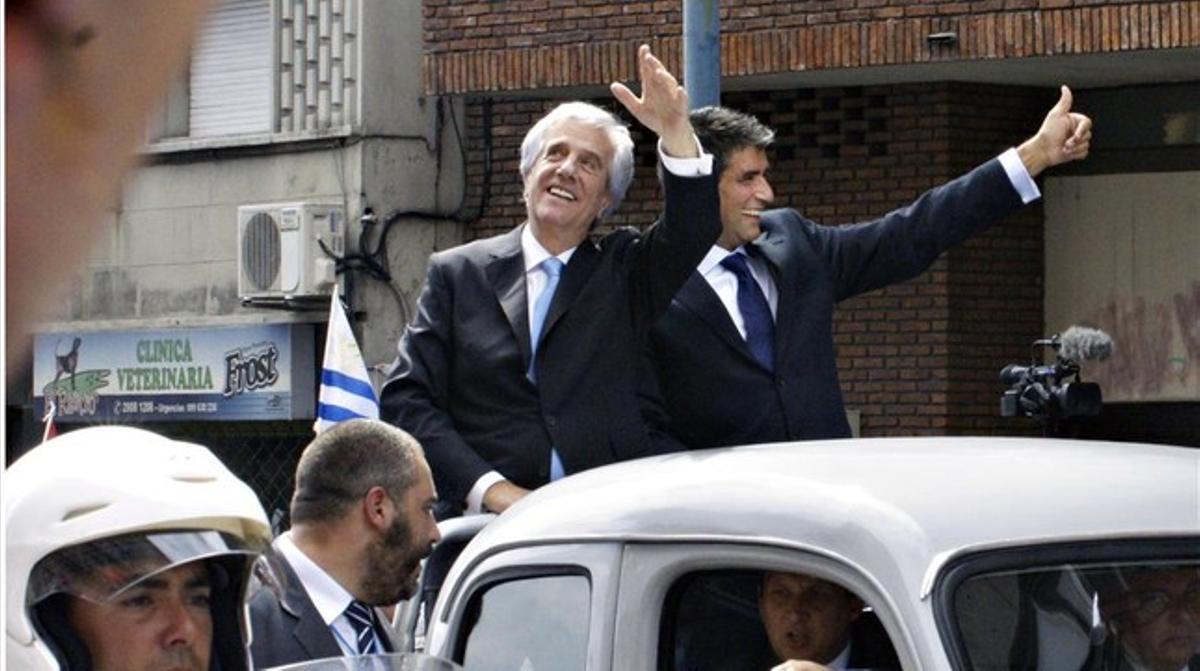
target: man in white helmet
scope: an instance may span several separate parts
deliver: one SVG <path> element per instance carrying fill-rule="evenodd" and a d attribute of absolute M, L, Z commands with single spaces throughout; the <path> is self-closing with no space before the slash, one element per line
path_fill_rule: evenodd
<path fill-rule="evenodd" d="M 134 428 L 110 426 L 79 430 L 47 442 L 18 459 L 5 473 L 3 493 L 7 551 L 6 584 L 6 667 L 15 670 L 212 670 L 229 671 L 250 669 L 243 602 L 254 561 L 270 543 L 270 529 L 258 498 L 207 449 Z"/>

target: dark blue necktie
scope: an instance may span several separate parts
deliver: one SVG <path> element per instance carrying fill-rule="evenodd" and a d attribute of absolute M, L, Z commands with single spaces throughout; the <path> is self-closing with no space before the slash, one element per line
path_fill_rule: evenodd
<path fill-rule="evenodd" d="M 376 654 L 382 652 L 376 640 L 373 615 L 369 606 L 357 600 L 353 600 L 344 612 L 355 632 L 357 650 L 359 655 Z"/>
<path fill-rule="evenodd" d="M 774 325 L 769 305 L 748 266 L 745 255 L 734 253 L 728 255 L 720 262 L 722 266 L 737 276 L 738 282 L 737 300 L 746 331 L 746 341 L 753 356 L 769 370 L 773 370 L 773 361 Z"/>

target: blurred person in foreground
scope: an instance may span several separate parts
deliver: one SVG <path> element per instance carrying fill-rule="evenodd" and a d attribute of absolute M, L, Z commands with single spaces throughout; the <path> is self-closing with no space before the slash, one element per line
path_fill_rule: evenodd
<path fill-rule="evenodd" d="M 69 281 L 71 273 L 84 266 L 101 226 L 101 214 L 115 203 L 123 174 L 134 164 L 136 149 L 145 137 L 147 118 L 187 58 L 190 44 L 213 1 L 163 2 L 159 0 L 10 0 L 5 3 L 5 129 L 6 362 L 9 371 L 18 369 L 29 353 L 28 334 L 32 324 L 43 315 Z"/>
<path fill-rule="evenodd" d="M 244 597 L 254 563 L 270 542 L 270 528 L 256 495 L 205 448 L 129 427 L 106 426 L 78 430 L 42 444 L 18 459 L 5 473 L 3 494 L 6 543 L 6 668 L 16 670 L 109 671 L 235 671 L 251 669 L 245 629 Z"/>

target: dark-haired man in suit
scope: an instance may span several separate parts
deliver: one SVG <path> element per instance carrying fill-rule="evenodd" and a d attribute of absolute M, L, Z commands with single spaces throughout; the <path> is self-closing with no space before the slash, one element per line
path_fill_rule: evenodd
<path fill-rule="evenodd" d="M 274 541 L 270 558 L 280 583 L 262 586 L 248 601 L 252 628 L 251 654 L 257 669 L 316 659 L 397 651 L 378 609 L 411 597 L 419 579 L 420 563 L 441 537 L 432 513 L 437 494 L 420 445 L 409 434 L 378 420 L 353 420 L 340 423 L 317 436 L 305 449 L 298 463 L 290 512 L 293 528 Z"/>
<path fill-rule="evenodd" d="M 1071 111 L 1072 97 L 1066 86 L 1034 137 L 959 178 L 923 194 L 917 201 L 871 222 L 848 226 L 820 226 L 792 209 L 768 209 L 775 198 L 766 174 L 769 164 L 766 153 L 775 133 L 752 116 L 716 106 L 692 111 L 692 125 L 705 148 L 720 159 L 719 191 L 722 234 L 652 330 L 649 351 L 670 418 L 671 433 L 692 449 L 789 440 L 850 437 L 838 380 L 832 332 L 833 309 L 837 301 L 914 277 L 929 267 L 939 254 L 1040 197 L 1032 178 L 1048 167 L 1087 156 L 1092 120 Z"/>
<path fill-rule="evenodd" d="M 863 601 L 840 585 L 804 574 L 772 571 L 764 573 L 759 598 L 759 612 L 778 669 L 796 670 L 822 668 L 838 671 L 850 669 L 873 669 L 877 671 L 892 671 L 900 668 L 895 650 L 877 621 L 863 619 Z M 754 665 L 755 669 L 771 668 L 768 662 Z"/>

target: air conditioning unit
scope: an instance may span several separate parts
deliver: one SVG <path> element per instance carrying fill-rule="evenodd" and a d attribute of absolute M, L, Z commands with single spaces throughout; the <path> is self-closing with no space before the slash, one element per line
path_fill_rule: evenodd
<path fill-rule="evenodd" d="M 239 206 L 238 211 L 238 292 L 241 299 L 287 299 L 330 295 L 336 283 L 335 264 L 344 253 L 345 215 L 341 204 L 316 202 L 294 202 Z"/>

